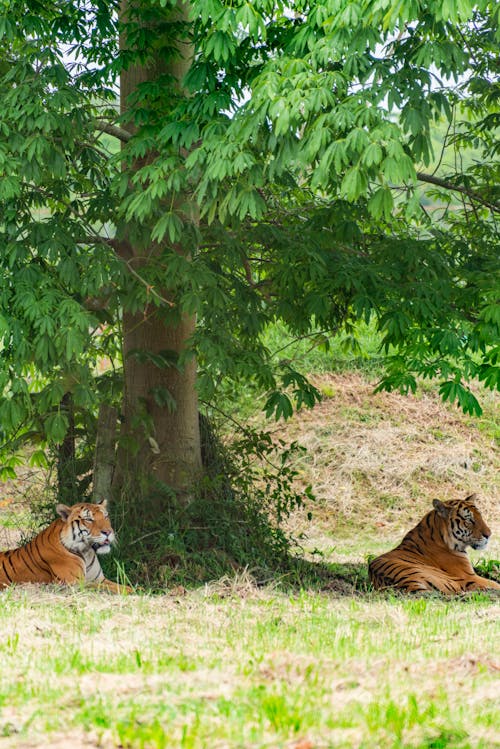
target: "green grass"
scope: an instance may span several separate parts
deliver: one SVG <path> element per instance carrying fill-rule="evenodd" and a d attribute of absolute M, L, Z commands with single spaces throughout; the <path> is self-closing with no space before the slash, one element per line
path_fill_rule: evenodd
<path fill-rule="evenodd" d="M 380 351 L 381 335 L 375 330 L 375 325 L 358 322 L 356 328 L 356 337 L 360 350 L 354 350 L 352 346 L 347 346 L 347 337 L 343 334 L 336 336 L 326 336 L 328 347 L 320 345 L 321 336 L 317 334 L 298 339 L 289 335 L 283 325 L 277 323 L 269 327 L 265 334 L 264 339 L 265 344 L 276 359 L 287 359 L 301 371 L 319 373 L 324 372 L 349 371 L 358 370 L 369 373 L 379 372 L 381 357 Z"/>
<path fill-rule="evenodd" d="M 369 594 L 346 597 L 302 590 L 292 594 L 275 587 L 257 588 L 248 576 L 239 576 L 181 595 L 112 597 L 93 593 L 27 588 L 3 592 L 0 625 L 4 635 L 0 651 L 0 731 L 3 746 L 49 745 L 63 737 L 78 748 L 86 735 L 98 746 L 138 748 L 291 747 L 302 740 L 312 747 L 485 747 L 494 747 L 500 713 L 496 698 L 498 682 L 498 610 L 486 594 L 463 599 L 415 598 Z"/>

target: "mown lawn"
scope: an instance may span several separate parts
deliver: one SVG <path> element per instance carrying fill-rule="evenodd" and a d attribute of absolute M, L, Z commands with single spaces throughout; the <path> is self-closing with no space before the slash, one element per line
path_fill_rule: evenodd
<path fill-rule="evenodd" d="M 187 592 L 182 589 L 161 596 L 137 595 L 116 597 L 90 592 L 31 586 L 3 591 L 0 600 L 0 664 L 0 747 L 124 747 L 137 748 L 188 747 L 192 749 L 290 747 L 309 749 L 324 747 L 457 747 L 499 747 L 500 703 L 500 599 L 493 594 L 450 600 L 442 598 L 407 598 L 369 593 L 342 595 L 330 592 L 284 591 L 279 584 L 257 587 L 249 574 L 245 574 Z"/>

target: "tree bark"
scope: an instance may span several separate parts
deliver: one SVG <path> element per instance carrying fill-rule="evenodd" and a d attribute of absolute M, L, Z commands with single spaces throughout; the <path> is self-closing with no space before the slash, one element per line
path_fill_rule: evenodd
<path fill-rule="evenodd" d="M 149 306 L 136 314 L 124 310 L 123 325 L 124 390 L 123 421 L 116 483 L 127 493 L 131 501 L 139 501 L 151 485 L 165 484 L 185 499 L 190 497 L 191 489 L 201 474 L 201 454 L 197 396 L 195 387 L 196 362 L 193 356 L 181 369 L 174 367 L 159 367 L 140 352 L 158 353 L 166 350 L 180 356 L 185 351 L 195 328 L 195 317 L 180 316 L 172 323 L 165 322 L 165 310 L 160 306 Z M 148 65 L 133 65 L 122 72 L 120 96 L 121 114 L 129 112 L 129 97 L 141 83 L 154 80 L 161 74 L 168 73 L 180 82 L 190 66 L 191 50 L 187 44 L 179 40 L 180 58 L 167 64 L 154 61 Z M 121 244 L 128 263 L 139 270 L 145 255 L 153 256 L 160 248 L 136 249 L 131 237 L 125 236 Z M 187 6 L 181 4 L 174 12 L 173 20 L 187 17 Z M 126 18 L 134 0 L 122 0 L 122 18 Z M 168 289 L 168 278 L 161 295 L 176 302 Z M 130 133 L 134 132 L 133 124 L 125 122 L 124 126 Z M 189 255 L 189 251 L 176 247 L 176 251 Z M 125 48 L 128 40 L 122 35 L 121 44 Z M 138 167 L 148 162 L 147 156 Z"/>
<path fill-rule="evenodd" d="M 78 494 L 78 482 L 76 472 L 76 454 L 75 449 L 76 445 L 75 430 L 74 405 L 72 394 L 68 391 L 62 398 L 60 406 L 62 411 L 66 414 L 69 424 L 68 430 L 62 442 L 59 446 L 57 453 L 57 470 L 58 492 L 58 500 L 67 504 L 72 504 L 79 501 Z"/>
<path fill-rule="evenodd" d="M 116 458 L 117 428 L 118 414 L 116 408 L 105 403 L 102 403 L 99 410 L 97 425 L 97 430 L 93 476 L 93 502 L 99 502 L 110 497 L 111 493 L 113 476 Z"/>
<path fill-rule="evenodd" d="M 123 431 L 137 443 L 130 445 L 136 456 L 133 462 L 138 460 L 142 471 L 146 470 L 149 477 L 160 481 L 177 490 L 185 491 L 198 478 L 201 467 L 201 455 L 198 416 L 198 407 L 195 387 L 196 363 L 194 357 L 179 371 L 176 366 L 161 368 L 156 366 L 139 354 L 135 354 L 138 350 L 156 353 L 167 350 L 181 355 L 194 329 L 194 318 L 185 318 L 175 326 L 167 326 L 155 313 L 148 316 L 124 314 L 125 395 L 124 406 L 125 423 Z M 164 403 L 171 398 L 173 403 Z"/>

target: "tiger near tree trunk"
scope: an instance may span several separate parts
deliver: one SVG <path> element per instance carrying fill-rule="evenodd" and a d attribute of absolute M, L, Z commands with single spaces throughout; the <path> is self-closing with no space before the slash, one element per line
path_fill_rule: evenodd
<path fill-rule="evenodd" d="M 477 495 L 473 494 L 462 500 L 442 501 L 435 499 L 433 503 L 434 508 L 407 534 L 396 548 L 372 560 L 369 565 L 370 580 L 376 589 L 397 588 L 410 592 L 436 590 L 448 594 L 487 589 L 500 589 L 500 585 L 496 582 L 479 576 L 475 573 L 466 552 L 466 547 L 470 546 L 474 549 L 485 549 L 491 534 L 476 505 Z"/>
<path fill-rule="evenodd" d="M 97 555 L 108 553 L 115 538 L 104 501 L 97 504 L 81 503 L 68 507 L 62 504 L 57 505 L 57 511 L 60 517 L 21 548 L 0 552 L 0 589 L 15 583 L 60 583 L 73 584 L 82 583 L 117 593 L 133 591 L 127 586 L 117 584 L 105 578 Z"/>

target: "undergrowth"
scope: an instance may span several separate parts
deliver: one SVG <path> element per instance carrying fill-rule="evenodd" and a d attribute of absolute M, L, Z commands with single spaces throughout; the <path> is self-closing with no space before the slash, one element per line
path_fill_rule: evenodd
<path fill-rule="evenodd" d="M 124 566 L 128 578 L 152 590 L 161 590 L 175 586 L 192 587 L 246 569 L 257 584 L 267 584 L 271 581 L 282 588 L 310 587 L 327 589 L 340 579 L 342 592 L 349 576 L 349 590 L 359 587 L 365 590 L 368 584 L 366 570 L 357 569 L 347 573 L 347 565 L 327 564 L 319 553 L 315 559 L 307 559 L 298 539 L 286 529 L 286 520 L 293 511 L 315 500 L 310 487 L 296 489 L 297 472 L 293 466 L 294 459 L 303 449 L 296 443 L 274 442 L 269 432 L 245 428 L 228 442 L 223 442 L 211 421 L 202 419 L 203 451 L 206 474 L 190 503 L 179 502 L 171 490 L 161 486 L 138 502 L 130 502 L 126 496 L 114 504 L 115 523 L 120 541 L 114 562 Z"/>
<path fill-rule="evenodd" d="M 310 563 L 303 559 L 299 541 L 286 529 L 285 522 L 293 511 L 314 500 L 311 487 L 296 486 L 297 470 L 293 467 L 296 455 L 304 450 L 295 442 L 288 444 L 281 440 L 274 440 L 268 431 L 239 426 L 237 434 L 223 441 L 214 421 L 201 416 L 202 452 L 205 472 L 188 501 L 163 484 L 157 484 L 139 496 L 129 494 L 126 489 L 111 504 L 112 519 L 119 541 L 111 558 L 100 558 L 105 574 L 112 579 L 125 578 L 150 590 L 162 590 L 177 585 L 191 587 L 245 569 L 250 570 L 255 579 L 264 583 L 277 576 L 288 582 L 306 579 L 324 581 L 330 574 L 327 565 Z M 35 518 L 51 521 L 55 502 L 43 498 L 32 509 Z"/>

